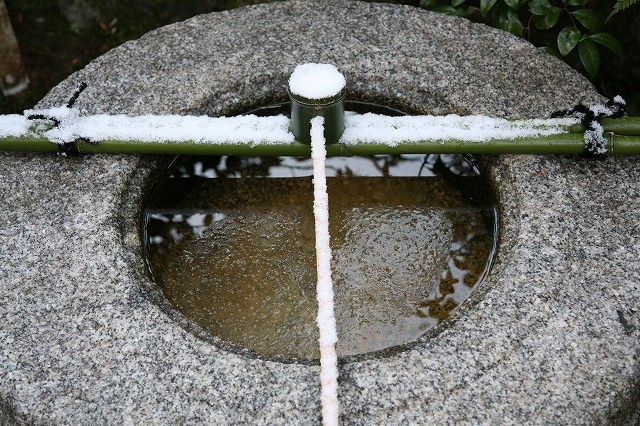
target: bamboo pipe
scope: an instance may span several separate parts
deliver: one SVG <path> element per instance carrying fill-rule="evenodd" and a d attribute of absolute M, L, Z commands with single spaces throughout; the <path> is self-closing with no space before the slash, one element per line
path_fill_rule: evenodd
<path fill-rule="evenodd" d="M 637 136 L 640 135 L 640 117 L 622 117 L 618 118 L 602 118 L 601 123 L 605 133 L 613 133 L 617 135 Z M 569 127 L 569 132 L 574 133 L 584 133 L 585 129 L 582 124 L 576 124 Z"/>
<path fill-rule="evenodd" d="M 584 147 L 583 135 L 578 133 L 565 133 L 535 138 L 524 138 L 512 140 L 495 139 L 484 142 L 472 142 L 457 140 L 428 140 L 400 143 L 394 146 L 374 143 L 344 144 L 339 142 L 327 146 L 327 156 L 361 156 L 381 154 L 548 154 L 582 154 Z M 169 141 L 160 143 L 152 142 L 121 141 L 107 140 L 95 144 L 81 139 L 73 143 L 80 154 L 92 154 L 115 153 L 119 154 L 188 155 L 239 155 L 262 156 L 297 156 L 306 157 L 310 156 L 310 146 L 299 142 L 276 144 L 260 144 L 252 145 L 246 144 L 173 142 Z M 0 138 L 0 151 L 11 151 L 57 152 L 59 145 L 43 138 L 31 137 L 13 138 Z M 609 154 L 620 155 L 640 155 L 640 136 L 607 135 L 609 142 L 608 146 Z"/>
<path fill-rule="evenodd" d="M 308 144 L 296 142 L 287 127 L 291 122 L 282 117 L 275 126 L 271 118 L 240 116 L 234 118 L 186 117 L 168 117 L 170 124 L 162 123 L 161 135 L 190 129 L 194 118 L 200 126 L 204 120 L 207 133 L 222 140 L 215 142 L 201 142 L 185 141 L 184 132 L 178 140 L 163 140 L 159 142 L 135 140 L 118 140 L 128 133 L 101 133 L 105 139 L 97 143 L 88 142 L 81 131 L 78 139 L 70 144 L 73 152 L 88 153 L 218 155 L 295 156 L 311 156 Z M 458 140 L 426 139 L 429 132 L 423 133 L 422 128 L 402 128 L 406 125 L 412 126 L 411 121 L 396 120 L 386 116 L 380 116 L 379 122 L 375 123 L 373 133 L 357 120 L 347 126 L 351 132 L 351 140 L 328 145 L 327 156 L 347 156 L 385 154 L 429 153 L 508 154 L 581 154 L 584 149 L 583 126 L 579 124 L 565 127 L 550 120 L 549 128 L 554 134 L 547 136 L 535 136 L 501 139 L 497 137 L 482 142 Z M 35 124 L 28 128 L 29 120 L 22 116 L 0 116 L 0 123 L 5 129 L 4 133 L 15 136 L 0 137 L 0 151 L 15 151 L 57 152 L 61 146 L 47 139 L 49 128 L 42 128 L 42 124 Z M 624 117 L 615 119 L 605 118 L 601 121 L 608 144 L 609 153 L 620 155 L 640 155 L 640 117 Z M 392 146 L 375 142 L 381 133 L 399 131 L 408 138 Z M 151 126 L 150 131 L 157 130 L 158 123 L 152 124 L 138 121 L 138 117 L 124 117 L 125 127 Z M 353 142 L 354 134 L 371 135 L 361 142 Z M 93 124 L 92 116 L 79 118 L 89 121 L 88 129 L 106 124 Z M 518 128 L 519 119 L 503 125 Z M 545 127 L 545 120 L 538 120 L 533 126 Z M 105 117 L 109 120 L 122 120 L 123 116 Z M 254 139 L 272 141 L 269 143 L 257 143 Z M 246 128 L 251 130 L 248 136 L 241 132 Z M 12 127 L 23 130 L 8 132 Z M 230 119 L 234 125 L 228 130 Z M 415 140 L 423 134 L 422 140 Z M 499 123 L 496 132 L 501 129 Z M 105 125 L 110 128 L 110 121 Z M 455 134 L 455 126 L 451 131 Z M 522 120 L 528 126 L 527 120 Z"/>

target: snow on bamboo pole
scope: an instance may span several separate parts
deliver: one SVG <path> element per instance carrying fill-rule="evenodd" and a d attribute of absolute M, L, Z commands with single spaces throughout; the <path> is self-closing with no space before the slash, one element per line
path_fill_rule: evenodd
<path fill-rule="evenodd" d="M 333 298 L 333 285 L 331 275 L 331 251 L 330 247 L 328 201 L 325 166 L 326 153 L 324 133 L 324 117 L 316 117 L 311 120 L 311 148 L 313 164 L 314 206 L 317 272 L 317 294 L 318 306 L 317 323 L 320 335 L 319 339 L 321 372 L 320 373 L 322 413 L 323 425 L 338 425 L 339 407 L 337 392 L 338 388 L 337 380 L 338 373 L 336 347 L 337 337 Z"/>
<path fill-rule="evenodd" d="M 95 115 L 82 117 L 77 110 L 69 108 L 56 108 L 47 110 L 26 111 L 24 115 L 0 115 L 0 151 L 45 151 L 56 152 L 62 144 L 72 144 L 78 153 L 231 155 L 273 155 L 310 156 L 310 146 L 297 142 L 289 127 L 290 121 L 286 116 L 265 117 L 249 116 L 227 117 Z M 527 120 L 510 120 L 479 116 L 416 116 L 394 117 L 372 114 L 349 114 L 345 116 L 344 131 L 338 143 L 327 146 L 327 156 L 420 153 L 518 154 L 580 154 L 584 148 L 584 135 L 579 133 L 568 133 L 584 130 L 576 119 L 566 118 Z M 609 153 L 616 155 L 640 155 L 640 117 L 627 117 L 602 120 L 602 127 L 608 142 Z M 26 116 L 33 112 L 55 118 L 59 124 L 53 127 L 48 120 L 29 120 Z"/>

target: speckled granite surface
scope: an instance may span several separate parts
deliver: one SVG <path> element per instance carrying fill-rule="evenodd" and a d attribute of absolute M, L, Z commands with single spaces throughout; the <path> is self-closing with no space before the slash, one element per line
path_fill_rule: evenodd
<path fill-rule="evenodd" d="M 117 156 L 58 158 L 50 155 L 1 153 L 0 158 L 0 416 L 0 424 L 320 424 L 318 366 L 271 362 L 228 350 L 222 343 L 196 337 L 157 304 L 144 270 L 136 222 L 144 184 L 163 159 Z M 495 267 L 485 287 L 443 328 L 396 356 L 343 363 L 340 369 L 341 421 L 346 424 L 627 424 L 638 407 L 640 334 L 640 172 L 635 158 L 612 158 L 602 161 L 550 156 L 509 156 L 487 159 L 503 208 L 502 238 Z M 366 99 L 427 113 L 483 113 L 500 116 L 542 116 L 573 104 L 600 100 L 591 85 L 564 65 L 504 32 L 407 7 L 334 0 L 282 2 L 201 16 L 156 31 L 107 53 L 62 83 L 41 102 L 41 106 L 64 104 L 78 81 L 85 80 L 90 86 L 76 104 L 84 113 L 231 113 L 285 98 L 286 79 L 296 64 L 311 61 L 333 62 L 347 75 L 350 99 Z"/>

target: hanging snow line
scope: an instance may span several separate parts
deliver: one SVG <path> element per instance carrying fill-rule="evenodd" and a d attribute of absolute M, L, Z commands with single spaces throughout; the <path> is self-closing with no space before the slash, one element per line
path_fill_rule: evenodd
<path fill-rule="evenodd" d="M 320 373 L 322 413 L 323 425 L 338 425 L 339 407 L 337 392 L 338 388 L 337 380 L 338 376 L 337 356 L 336 351 L 337 336 L 333 302 L 333 285 L 331 275 L 331 249 L 329 243 L 329 225 L 328 200 L 325 165 L 326 153 L 324 133 L 324 117 L 316 117 L 311 120 L 311 154 L 313 162 L 314 210 L 316 242 L 317 280 L 317 292 L 318 308 L 317 323 L 320 335 L 319 339 L 321 372 Z"/>

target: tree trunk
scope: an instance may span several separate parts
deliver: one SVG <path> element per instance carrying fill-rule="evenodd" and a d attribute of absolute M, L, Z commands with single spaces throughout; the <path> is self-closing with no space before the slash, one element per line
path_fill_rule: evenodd
<path fill-rule="evenodd" d="M 4 96 L 14 95 L 27 87 L 29 83 L 20 51 L 9 17 L 8 11 L 5 4 L 4 0 L 0 0 L 0 88 Z"/>

